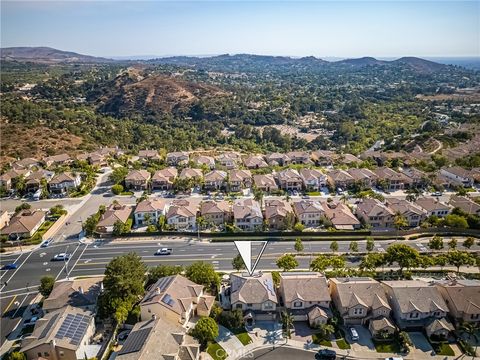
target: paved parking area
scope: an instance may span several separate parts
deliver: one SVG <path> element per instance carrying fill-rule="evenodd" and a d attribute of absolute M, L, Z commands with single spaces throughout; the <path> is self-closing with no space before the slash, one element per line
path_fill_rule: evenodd
<path fill-rule="evenodd" d="M 415 352 L 429 355 L 433 350 L 433 349 L 424 334 L 420 332 L 410 332 L 408 333 L 413 344 L 412 352 L 415 353 Z"/>
<path fill-rule="evenodd" d="M 316 331 L 310 327 L 306 321 L 298 321 L 294 322 L 294 331 L 291 338 L 298 341 L 307 342 L 308 340 L 312 340 L 312 336 Z"/>
<path fill-rule="evenodd" d="M 356 351 L 367 351 L 371 350 L 375 351 L 375 347 L 372 341 L 370 331 L 366 327 L 359 325 L 355 325 L 353 326 L 349 326 L 345 328 L 345 332 L 347 340 L 351 345 L 352 349 Z M 358 333 L 359 338 L 356 342 L 351 339 L 350 330 L 349 332 L 350 327 L 355 328 Z"/>

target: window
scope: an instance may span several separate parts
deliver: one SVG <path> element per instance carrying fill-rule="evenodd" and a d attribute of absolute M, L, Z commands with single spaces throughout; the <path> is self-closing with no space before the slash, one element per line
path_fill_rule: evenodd
<path fill-rule="evenodd" d="M 355 308 L 354 311 L 354 315 L 362 315 L 363 313 L 363 308 Z"/>
<path fill-rule="evenodd" d="M 415 312 L 414 313 L 410 313 L 409 317 L 412 319 L 415 319 L 419 317 L 419 313 Z"/>
<path fill-rule="evenodd" d="M 242 304 L 236 304 L 236 309 L 242 309 Z"/>
<path fill-rule="evenodd" d="M 253 305 L 251 303 L 247 303 L 247 306 L 250 307 Z"/>
<path fill-rule="evenodd" d="M 476 313 L 478 314 L 471 314 L 471 319 L 478 319 L 480 316 L 480 314 Z"/>
<path fill-rule="evenodd" d="M 42 353 L 40 352 L 37 353 L 38 357 L 42 357 Z"/>
<path fill-rule="evenodd" d="M 44 357 L 49 357 L 49 353 L 48 352 L 44 352 Z"/>
<path fill-rule="evenodd" d="M 298 301 L 294 302 L 294 307 L 302 307 L 302 302 Z"/>
<path fill-rule="evenodd" d="M 59 352 L 59 353 L 62 358 L 64 356 L 64 352 L 62 351 Z"/>
<path fill-rule="evenodd" d="M 271 302 L 268 302 L 264 303 L 264 309 L 273 309 L 273 304 Z"/>

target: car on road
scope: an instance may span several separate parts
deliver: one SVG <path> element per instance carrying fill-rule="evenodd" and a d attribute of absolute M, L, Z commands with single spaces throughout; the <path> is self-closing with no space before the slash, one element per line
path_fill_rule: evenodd
<path fill-rule="evenodd" d="M 155 253 L 155 255 L 170 255 L 172 253 L 172 249 L 170 248 L 162 248 L 158 249 Z"/>
<path fill-rule="evenodd" d="M 353 327 L 349 329 L 350 335 L 351 335 L 351 339 L 354 341 L 358 341 L 359 340 L 359 336 L 357 330 Z"/>
<path fill-rule="evenodd" d="M 320 349 L 315 355 L 315 359 L 320 360 L 335 360 L 336 358 L 336 353 L 334 350 L 326 349 Z"/>
<path fill-rule="evenodd" d="M 442 196 L 442 192 L 438 191 L 436 192 L 434 192 L 430 195 L 438 197 L 441 196 Z"/>
<path fill-rule="evenodd" d="M 71 256 L 71 254 L 65 253 L 55 254 L 52 260 L 55 261 L 62 261 L 69 260 L 69 259 Z"/>
<path fill-rule="evenodd" d="M 385 360 L 403 360 L 403 358 L 401 357 L 388 357 L 390 358 L 385 358 Z"/>
<path fill-rule="evenodd" d="M 26 319 L 23 324 L 24 326 L 28 326 L 35 325 L 35 324 L 38 320 L 38 317 L 35 316 L 29 319 Z"/>
<path fill-rule="evenodd" d="M 45 248 L 49 246 L 53 243 L 53 239 L 49 238 L 51 239 L 48 239 L 42 242 L 40 246 L 41 248 Z"/>
<path fill-rule="evenodd" d="M 2 267 L 1 270 L 10 270 L 17 269 L 17 264 L 13 263 L 9 263 L 11 264 L 7 264 Z"/>

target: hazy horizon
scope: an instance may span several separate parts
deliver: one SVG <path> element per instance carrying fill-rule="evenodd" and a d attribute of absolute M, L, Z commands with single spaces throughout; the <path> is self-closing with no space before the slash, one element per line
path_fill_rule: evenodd
<path fill-rule="evenodd" d="M 396 58 L 404 56 L 413 56 L 425 58 L 444 57 L 476 57 L 480 55 L 480 2 L 476 1 L 335 1 L 266 1 L 248 2 L 226 1 L 160 1 L 156 2 L 144 1 L 66 1 L 1 1 L 1 47 L 28 46 L 45 46 L 88 55 L 115 58 L 121 57 L 212 56 L 220 54 L 250 54 L 297 57 L 310 56 L 321 58 L 356 58 L 366 56 L 381 58 Z"/>

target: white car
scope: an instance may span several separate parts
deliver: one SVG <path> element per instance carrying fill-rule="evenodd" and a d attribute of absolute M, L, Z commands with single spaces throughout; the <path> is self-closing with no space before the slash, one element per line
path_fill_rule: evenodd
<path fill-rule="evenodd" d="M 170 255 L 172 253 L 172 249 L 170 248 L 160 248 L 162 249 L 158 249 L 155 253 L 155 255 Z"/>
<path fill-rule="evenodd" d="M 353 341 L 357 341 L 359 340 L 359 336 L 357 330 L 353 327 L 349 329 L 351 337 L 351 338 Z"/>
<path fill-rule="evenodd" d="M 65 253 L 62 253 L 54 255 L 53 260 L 54 261 L 62 261 L 69 260 L 69 259 L 71 256 L 71 254 Z"/>

